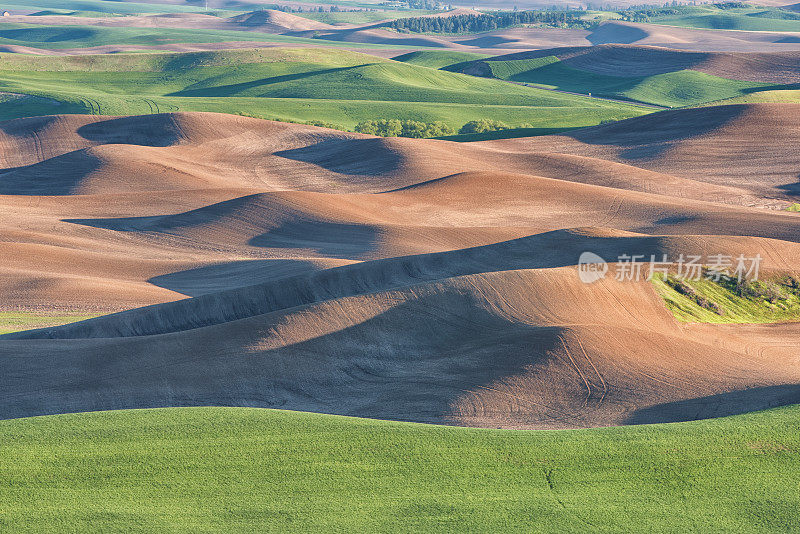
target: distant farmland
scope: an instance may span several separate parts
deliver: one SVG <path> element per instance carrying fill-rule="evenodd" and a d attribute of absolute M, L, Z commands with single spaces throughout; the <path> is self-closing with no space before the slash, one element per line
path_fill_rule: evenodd
<path fill-rule="evenodd" d="M 174 111 L 209 111 L 244 114 L 261 118 L 297 121 L 321 121 L 349 129 L 361 121 L 384 118 L 447 122 L 454 130 L 471 120 L 489 118 L 504 121 L 512 125 L 542 128 L 588 126 L 607 120 L 619 120 L 653 111 L 638 106 L 562 94 L 387 60 L 351 52 L 320 49 L 263 49 L 196 53 L 140 54 L 105 56 L 76 56 L 68 58 L 5 55 L 0 70 L 0 90 L 50 99 L 34 106 L 26 99 L 11 99 L 0 103 L 0 118 L 7 119 L 33 114 L 74 113 L 120 115 Z"/>

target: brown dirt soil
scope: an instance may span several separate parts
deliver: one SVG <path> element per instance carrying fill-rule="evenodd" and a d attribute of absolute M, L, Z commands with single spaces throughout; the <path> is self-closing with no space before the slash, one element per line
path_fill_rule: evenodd
<path fill-rule="evenodd" d="M 688 325 L 676 322 L 648 282 L 617 281 L 612 276 L 590 285 L 580 282 L 575 265 L 584 250 L 614 261 L 620 254 L 663 255 L 696 254 L 761 255 L 768 271 L 800 273 L 800 215 L 763 208 L 791 200 L 796 177 L 800 105 L 752 105 L 670 111 L 559 136 L 462 144 L 437 140 L 387 139 L 220 114 L 184 113 L 137 117 L 55 116 L 0 122 L 0 250 L 6 260 L 0 268 L 0 299 L 5 306 L 121 312 L 74 324 L 0 337 L 0 417 L 135 407 L 198 405 L 260 406 L 436 423 L 517 428 L 564 428 L 684 420 L 738 413 L 797 400 L 799 325 Z"/>

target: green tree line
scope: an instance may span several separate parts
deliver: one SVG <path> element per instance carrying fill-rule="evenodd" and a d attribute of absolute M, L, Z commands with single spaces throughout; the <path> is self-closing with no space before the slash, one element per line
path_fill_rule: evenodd
<path fill-rule="evenodd" d="M 422 138 L 440 137 L 456 134 L 455 130 L 447 124 L 440 121 L 429 123 L 419 121 L 391 119 L 380 119 L 360 122 L 355 128 L 355 132 L 385 137 L 399 137 Z M 459 134 L 480 133 L 508 129 L 508 125 L 500 121 L 489 119 L 482 119 L 468 122 L 459 129 Z"/>
<path fill-rule="evenodd" d="M 419 17 L 398 19 L 387 22 L 386 26 L 396 30 L 420 33 L 447 33 L 451 34 L 470 33 L 477 33 L 527 24 L 539 24 L 556 27 L 575 27 L 586 28 L 590 27 L 595 23 L 581 19 L 582 11 L 518 11 L 514 12 L 499 12 L 477 15 L 458 15 L 446 17 Z"/>

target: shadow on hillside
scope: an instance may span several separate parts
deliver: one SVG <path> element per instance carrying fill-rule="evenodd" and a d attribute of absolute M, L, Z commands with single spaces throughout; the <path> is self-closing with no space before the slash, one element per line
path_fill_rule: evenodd
<path fill-rule="evenodd" d="M 665 238 L 646 236 L 596 237 L 566 230 L 558 230 L 493 244 L 444 252 L 396 257 L 357 263 L 315 272 L 308 275 L 292 276 L 250 287 L 245 291 L 203 295 L 196 298 L 126 311 L 72 325 L 51 328 L 44 332 L 29 332 L 25 334 L 8 334 L 9 337 L 35 338 L 39 337 L 60 338 L 152 335 L 213 325 L 313 303 L 360 294 L 383 291 L 461 276 L 510 270 L 551 268 L 577 265 L 580 255 L 587 250 L 611 261 L 623 254 L 638 254 L 646 257 L 667 253 Z M 201 318 L 198 310 L 204 310 Z"/>
<path fill-rule="evenodd" d="M 463 40 L 453 41 L 457 44 L 482 48 L 487 48 L 500 47 L 511 44 L 516 44 L 520 42 L 520 39 L 506 37 L 495 35 L 487 35 Z"/>
<path fill-rule="evenodd" d="M 14 120 L 4 121 L 0 122 L 0 131 L 7 135 L 15 137 L 31 137 L 32 133 L 44 129 L 58 121 L 58 116 L 45 116 L 27 117 Z"/>
<path fill-rule="evenodd" d="M 267 195 L 256 194 L 225 201 L 174 215 L 88 219 L 64 219 L 63 222 L 122 232 L 135 232 L 166 239 L 176 237 L 196 243 L 209 243 L 224 244 L 215 242 L 215 236 L 221 233 L 226 244 L 235 243 L 237 239 L 243 239 L 245 245 L 262 248 L 310 250 L 325 256 L 354 259 L 366 259 L 376 252 L 380 242 L 382 229 L 376 225 L 341 223 L 321 219 L 275 202 Z"/>
<path fill-rule="evenodd" d="M 560 328 L 531 326 L 507 320 L 489 311 L 471 294 L 452 289 L 432 294 L 421 294 L 410 300 L 352 310 L 343 302 L 334 309 L 293 310 L 273 317 L 256 317 L 248 321 L 172 336 L 85 340 L 71 349 L 68 343 L 48 341 L 26 349 L 15 358 L 0 358 L 0 384 L 8 400 L 0 405 L 0 419 L 52 413 L 173 406 L 244 406 L 298 410 L 385 419 L 435 423 L 451 423 L 455 405 L 472 391 L 482 392 L 494 385 L 552 362 L 551 354 L 559 349 Z M 522 404 L 531 420 L 550 420 L 562 416 L 563 403 L 555 403 L 555 413 L 546 405 Z M 491 418 L 503 415 L 479 404 L 477 409 Z M 0 353 L 8 350 L 0 340 Z M 563 365 L 559 358 L 552 365 Z"/>
<path fill-rule="evenodd" d="M 800 181 L 788 184 L 781 185 L 776 188 L 780 190 L 789 195 L 800 197 Z M 800 176 L 800 175 L 797 176 L 800 180 Z"/>
<path fill-rule="evenodd" d="M 53 27 L 45 27 L 43 28 L 21 28 L 4 30 L 0 30 L 0 38 L 19 41 L 29 43 L 55 43 L 67 41 L 74 41 L 91 39 L 99 33 L 96 29 L 83 28 Z"/>
<path fill-rule="evenodd" d="M 594 45 L 609 44 L 631 44 L 647 38 L 649 33 L 639 28 L 616 23 L 608 22 L 600 25 L 585 38 Z"/>
<path fill-rule="evenodd" d="M 155 147 L 165 147 L 177 144 L 183 137 L 183 132 L 174 115 L 167 113 L 122 117 L 94 122 L 83 126 L 77 129 L 77 133 L 85 139 L 101 144 L 124 144 Z"/>
<path fill-rule="evenodd" d="M 261 202 L 262 194 L 252 194 L 220 202 L 177 214 L 150 216 L 85 219 L 66 219 L 62 221 L 98 228 L 126 232 L 157 232 L 169 234 L 181 229 L 196 227 L 206 227 L 220 222 L 226 218 L 240 218 L 240 214 L 269 204 Z"/>
<path fill-rule="evenodd" d="M 192 297 L 215 292 L 264 283 L 285 277 L 312 273 L 322 269 L 312 261 L 300 260 L 274 259 L 261 259 L 259 260 L 246 260 L 227 262 L 176 272 L 154 277 L 147 281 L 151 284 Z"/>
<path fill-rule="evenodd" d="M 640 424 L 663 423 L 708 419 L 736 415 L 786 405 L 800 403 L 800 384 L 757 387 L 703 397 L 661 404 L 636 410 L 626 422 L 626 424 Z"/>
<path fill-rule="evenodd" d="M 800 84 L 796 83 L 790 84 L 780 84 L 776 83 L 771 85 L 755 87 L 749 87 L 740 89 L 741 92 L 745 94 L 752 94 L 760 92 L 768 91 L 781 90 L 796 90 L 800 89 Z"/>
<path fill-rule="evenodd" d="M 265 248 L 290 248 L 309 249 L 324 256 L 355 259 L 366 259 L 377 251 L 382 230 L 377 226 L 362 224 L 350 224 L 308 220 L 297 220 L 286 222 L 262 234 L 252 237 L 247 244 L 251 246 Z"/>
<path fill-rule="evenodd" d="M 551 353 L 560 350 L 560 327 L 538 327 L 510 321 L 486 310 L 475 302 L 474 296 L 450 290 L 443 294 L 421 295 L 411 301 L 402 302 L 357 324 L 279 348 L 263 350 L 250 354 L 254 373 L 259 373 L 265 383 L 252 385 L 247 399 L 265 401 L 267 406 L 382 419 L 432 423 L 452 423 L 455 404 L 473 391 L 482 391 L 509 378 L 527 373 L 537 366 L 547 366 Z M 555 402 L 555 408 L 525 404 L 531 419 L 548 420 L 555 415 L 562 417 Z M 258 399 L 262 392 L 270 392 L 275 397 Z M 488 407 L 489 417 L 498 415 Z"/>
<path fill-rule="evenodd" d="M 32 165 L 0 170 L 0 194 L 9 195 L 36 195 L 59 196 L 75 194 L 83 181 L 87 176 L 101 168 L 102 164 L 100 160 L 85 149 L 81 149 L 48 159 Z"/>
<path fill-rule="evenodd" d="M 360 68 L 364 65 L 315 70 L 311 72 L 298 73 L 264 78 L 241 83 L 197 88 L 194 89 L 190 86 L 180 91 L 170 93 L 165 96 L 198 97 L 227 97 L 239 95 L 242 92 L 250 89 L 287 82 L 308 79 L 313 77 L 342 72 Z M 204 81 L 194 85 L 201 85 L 208 82 Z"/>
<path fill-rule="evenodd" d="M 324 140 L 316 144 L 299 148 L 274 152 L 274 155 L 297 161 L 313 164 L 330 171 L 342 174 L 369 176 L 385 174 L 398 170 L 402 162 L 401 154 L 387 146 L 387 140 L 382 138 L 356 139 L 334 139 Z"/>
<path fill-rule="evenodd" d="M 708 134 L 739 118 L 747 109 L 747 105 L 729 105 L 724 106 L 662 111 L 613 123 L 586 128 L 563 134 L 581 142 L 594 145 L 606 145 L 624 148 L 619 153 L 619 157 L 626 160 L 640 160 L 653 159 L 661 156 L 678 143 Z"/>

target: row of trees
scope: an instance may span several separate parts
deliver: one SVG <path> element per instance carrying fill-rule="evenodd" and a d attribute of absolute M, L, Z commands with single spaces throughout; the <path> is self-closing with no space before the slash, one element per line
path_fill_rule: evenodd
<path fill-rule="evenodd" d="M 648 6 L 644 5 L 636 6 L 632 6 L 622 11 L 618 11 L 623 20 L 637 22 L 650 22 L 651 19 L 667 16 L 677 16 L 691 13 L 693 5 L 681 5 L 674 2 L 663 6 Z M 715 3 L 710 5 L 722 10 L 743 8 L 750 7 L 748 4 L 740 2 L 726 2 L 722 3 Z"/>
<path fill-rule="evenodd" d="M 445 123 L 438 121 L 430 123 L 410 120 L 384 119 L 372 120 L 362 122 L 356 125 L 355 131 L 361 133 L 385 137 L 398 137 L 425 138 L 446 136 L 455 134 L 454 129 Z"/>
<path fill-rule="evenodd" d="M 455 134 L 455 130 L 444 122 L 439 121 L 428 123 L 420 121 L 389 119 L 381 119 L 361 122 L 355 128 L 355 132 L 385 137 L 399 137 L 422 138 L 441 137 Z M 489 119 L 482 119 L 468 122 L 459 129 L 459 134 L 481 133 L 509 129 L 508 125 L 500 121 Z"/>
<path fill-rule="evenodd" d="M 386 26 L 399 31 L 406 31 L 420 33 L 445 33 L 454 34 L 483 32 L 527 24 L 539 24 L 557 27 L 575 27 L 586 28 L 591 27 L 593 23 L 581 19 L 583 12 L 573 11 L 520 11 L 516 12 L 494 12 L 489 14 L 473 15 L 460 15 L 445 17 L 425 17 L 403 18 L 387 22 Z"/>
<path fill-rule="evenodd" d="M 264 10 L 269 9 L 280 11 L 287 13 L 320 13 L 329 12 L 333 13 L 338 12 L 374 12 L 379 10 L 373 9 L 367 9 L 363 8 L 357 9 L 350 9 L 342 8 L 336 5 L 329 6 L 327 10 L 322 6 L 312 6 L 305 9 L 301 6 L 294 6 L 271 4 L 269 5 L 265 5 L 260 9 Z"/>
<path fill-rule="evenodd" d="M 406 3 L 407 6 L 412 9 L 431 10 L 438 10 L 445 9 L 445 5 L 438 1 L 434 0 L 407 0 Z M 446 7 L 450 9 L 454 9 L 452 5 Z"/>

